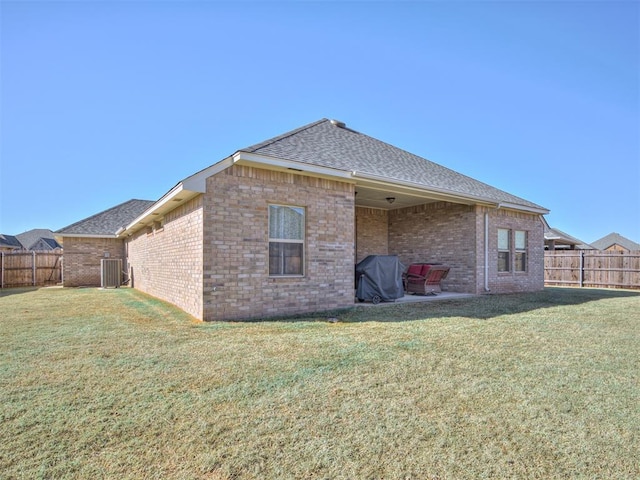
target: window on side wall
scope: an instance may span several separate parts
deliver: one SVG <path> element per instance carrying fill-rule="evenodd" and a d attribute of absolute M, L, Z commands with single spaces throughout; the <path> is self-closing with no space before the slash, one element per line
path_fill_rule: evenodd
<path fill-rule="evenodd" d="M 514 262 L 514 270 L 517 272 L 523 272 L 527 271 L 527 235 L 526 231 L 518 231 L 517 229 L 514 233 L 514 245 L 515 249 Z"/>
<path fill-rule="evenodd" d="M 305 220 L 305 211 L 303 207 L 276 205 L 269 205 L 269 276 L 300 276 L 304 274 L 304 242 Z"/>
<path fill-rule="evenodd" d="M 510 230 L 506 229 L 498 229 L 498 272 L 510 272 Z"/>

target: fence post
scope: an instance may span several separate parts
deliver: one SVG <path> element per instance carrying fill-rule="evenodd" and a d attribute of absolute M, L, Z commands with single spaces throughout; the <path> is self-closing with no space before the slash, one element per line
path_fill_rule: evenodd
<path fill-rule="evenodd" d="M 36 286 L 36 277 L 37 279 L 36 272 L 36 253 L 34 250 L 32 253 L 32 274 L 33 286 Z"/>
<path fill-rule="evenodd" d="M 0 288 L 4 288 L 4 269 L 5 257 L 4 252 L 0 252 L 1 261 L 0 272 Z"/>
<path fill-rule="evenodd" d="M 580 249 L 580 262 L 579 283 L 579 287 L 581 288 L 583 287 L 584 277 L 584 251 Z"/>

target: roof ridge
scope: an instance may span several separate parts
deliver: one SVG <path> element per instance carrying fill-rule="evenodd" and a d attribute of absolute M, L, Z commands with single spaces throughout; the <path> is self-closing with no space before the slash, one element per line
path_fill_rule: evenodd
<path fill-rule="evenodd" d="M 273 137 L 257 144 L 252 145 L 248 147 L 239 149 L 238 151 L 245 151 L 249 153 L 252 153 L 261 148 L 266 147 L 284 139 L 292 136 L 316 126 L 322 123 L 330 121 L 328 118 L 323 118 L 319 120 L 295 129 L 275 137 Z"/>

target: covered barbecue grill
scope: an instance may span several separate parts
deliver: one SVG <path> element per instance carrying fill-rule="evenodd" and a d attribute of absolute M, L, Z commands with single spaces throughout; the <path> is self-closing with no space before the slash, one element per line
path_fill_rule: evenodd
<path fill-rule="evenodd" d="M 403 280 L 402 276 L 405 268 L 396 255 L 370 255 L 356 265 L 356 296 L 360 302 L 369 300 L 376 304 L 382 301 L 393 301 L 404 296 Z"/>

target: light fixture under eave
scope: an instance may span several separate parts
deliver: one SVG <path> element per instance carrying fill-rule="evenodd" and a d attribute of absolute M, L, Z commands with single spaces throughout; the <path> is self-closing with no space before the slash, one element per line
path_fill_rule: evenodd
<path fill-rule="evenodd" d="M 393 204 L 395 202 L 396 198 L 394 197 L 386 197 L 386 200 L 389 204 Z"/>

